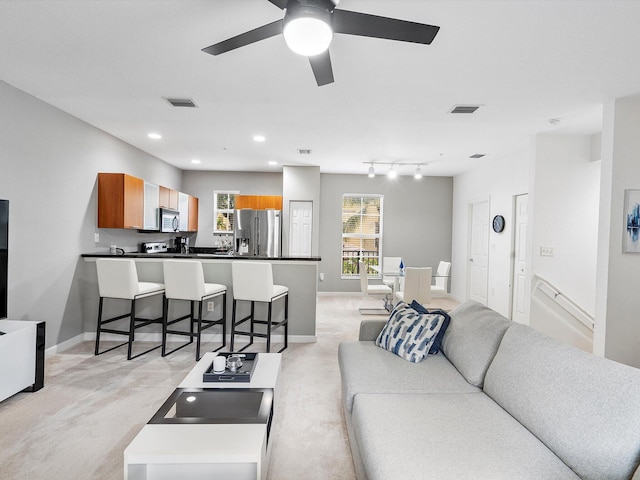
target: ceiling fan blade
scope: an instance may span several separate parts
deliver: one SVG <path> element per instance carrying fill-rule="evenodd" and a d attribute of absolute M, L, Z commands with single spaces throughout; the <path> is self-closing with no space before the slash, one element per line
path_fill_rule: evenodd
<path fill-rule="evenodd" d="M 355 35 L 424 44 L 430 44 L 433 40 L 438 32 L 440 27 L 436 26 L 407 21 L 344 10 L 336 10 L 333 11 L 333 22 L 334 32 Z"/>
<path fill-rule="evenodd" d="M 330 57 L 329 50 L 327 50 L 323 53 L 315 56 L 308 57 L 318 86 L 329 84 L 334 82 L 332 67 Z"/>
<path fill-rule="evenodd" d="M 289 0 L 268 0 L 268 1 L 281 9 L 285 9 L 287 5 L 288 1 Z"/>
<path fill-rule="evenodd" d="M 282 33 L 282 20 L 278 20 L 273 22 L 236 36 L 218 43 L 202 49 L 203 52 L 214 55 L 218 55 L 240 47 L 244 46 L 269 38 Z"/>

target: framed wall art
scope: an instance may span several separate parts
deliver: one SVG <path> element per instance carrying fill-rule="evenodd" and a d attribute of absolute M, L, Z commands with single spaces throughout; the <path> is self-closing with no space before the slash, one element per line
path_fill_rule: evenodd
<path fill-rule="evenodd" d="M 624 209 L 625 217 L 624 221 L 625 231 L 623 238 L 623 253 L 640 253 L 640 189 L 627 189 L 625 192 L 625 204 Z"/>

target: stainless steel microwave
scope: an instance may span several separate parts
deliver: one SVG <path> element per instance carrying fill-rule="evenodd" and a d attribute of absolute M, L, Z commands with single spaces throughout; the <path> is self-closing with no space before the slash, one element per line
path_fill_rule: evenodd
<path fill-rule="evenodd" d="M 163 208 L 159 208 L 160 230 L 162 232 L 178 232 L 180 228 L 180 215 L 179 211 Z"/>

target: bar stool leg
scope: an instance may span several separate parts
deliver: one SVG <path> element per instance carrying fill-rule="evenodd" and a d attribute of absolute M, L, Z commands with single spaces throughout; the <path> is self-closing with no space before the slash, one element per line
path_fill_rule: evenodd
<path fill-rule="evenodd" d="M 197 333 L 196 356 L 196 361 L 200 361 L 201 336 L 202 332 L 202 306 L 203 302 L 201 300 L 199 303 L 199 314 L 197 324 Z"/>
<path fill-rule="evenodd" d="M 223 349 L 226 345 L 226 313 L 227 297 L 226 290 L 223 295 L 222 314 L 222 347 Z"/>
<path fill-rule="evenodd" d="M 96 334 L 95 355 L 98 355 L 101 329 L 102 321 L 103 301 L 103 297 L 100 297 L 99 302 L 98 321 Z"/>
<path fill-rule="evenodd" d="M 236 322 L 235 324 L 236 318 L 236 310 L 237 300 L 235 299 L 233 300 L 232 315 L 232 326 L 230 338 L 230 351 L 234 353 L 234 342 L 235 332 Z"/>
<path fill-rule="evenodd" d="M 252 346 L 254 341 L 255 325 L 254 321 L 255 315 L 255 302 L 251 300 L 251 308 L 250 315 L 251 313 L 250 322 L 250 330 L 251 334 L 250 337 L 250 341 L 247 347 Z"/>
<path fill-rule="evenodd" d="M 272 318 L 272 303 L 274 302 L 269 302 L 268 305 L 267 329 L 266 336 L 266 352 L 270 354 L 271 340 Z"/>
<path fill-rule="evenodd" d="M 166 356 L 166 347 L 167 329 L 168 315 L 169 303 L 169 299 L 165 296 L 163 296 L 163 312 L 162 335 L 162 341 L 161 356 L 164 357 Z"/>
<path fill-rule="evenodd" d="M 284 329 L 285 335 L 284 342 L 284 346 L 283 350 L 287 348 L 288 346 L 288 293 L 285 297 L 285 310 L 284 314 L 285 320 Z"/>
<path fill-rule="evenodd" d="M 191 335 L 188 343 L 193 343 L 194 330 L 195 316 L 194 318 L 195 308 L 195 303 L 194 301 L 190 301 L 190 320 L 189 318 L 190 324 L 190 333 Z"/>
<path fill-rule="evenodd" d="M 127 360 L 130 360 L 132 356 L 132 348 L 134 340 L 135 332 L 135 299 L 131 300 L 130 323 L 129 335 L 128 350 Z"/>

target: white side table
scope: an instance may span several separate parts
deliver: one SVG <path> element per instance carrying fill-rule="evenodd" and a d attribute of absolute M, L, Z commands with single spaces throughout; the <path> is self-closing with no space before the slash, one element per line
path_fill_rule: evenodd
<path fill-rule="evenodd" d="M 36 391 L 42 388 L 44 383 L 44 357 L 45 323 L 41 322 L 1 319 L 0 324 L 0 330 L 6 334 L 0 336 L 0 402 L 9 397 L 28 388 L 32 391 Z"/>
<path fill-rule="evenodd" d="M 264 423 L 246 424 L 147 424 L 124 451 L 124 480 L 166 480 L 179 478 L 200 479 L 223 478 L 227 480 L 266 479 L 271 446 L 268 436 L 268 425 Z M 179 388 L 236 389 L 274 389 L 273 409 L 278 402 L 277 389 L 282 355 L 275 353 L 260 353 L 250 382 L 202 382 L 203 374 L 211 364 L 216 353 L 206 353 L 179 386 Z"/>

